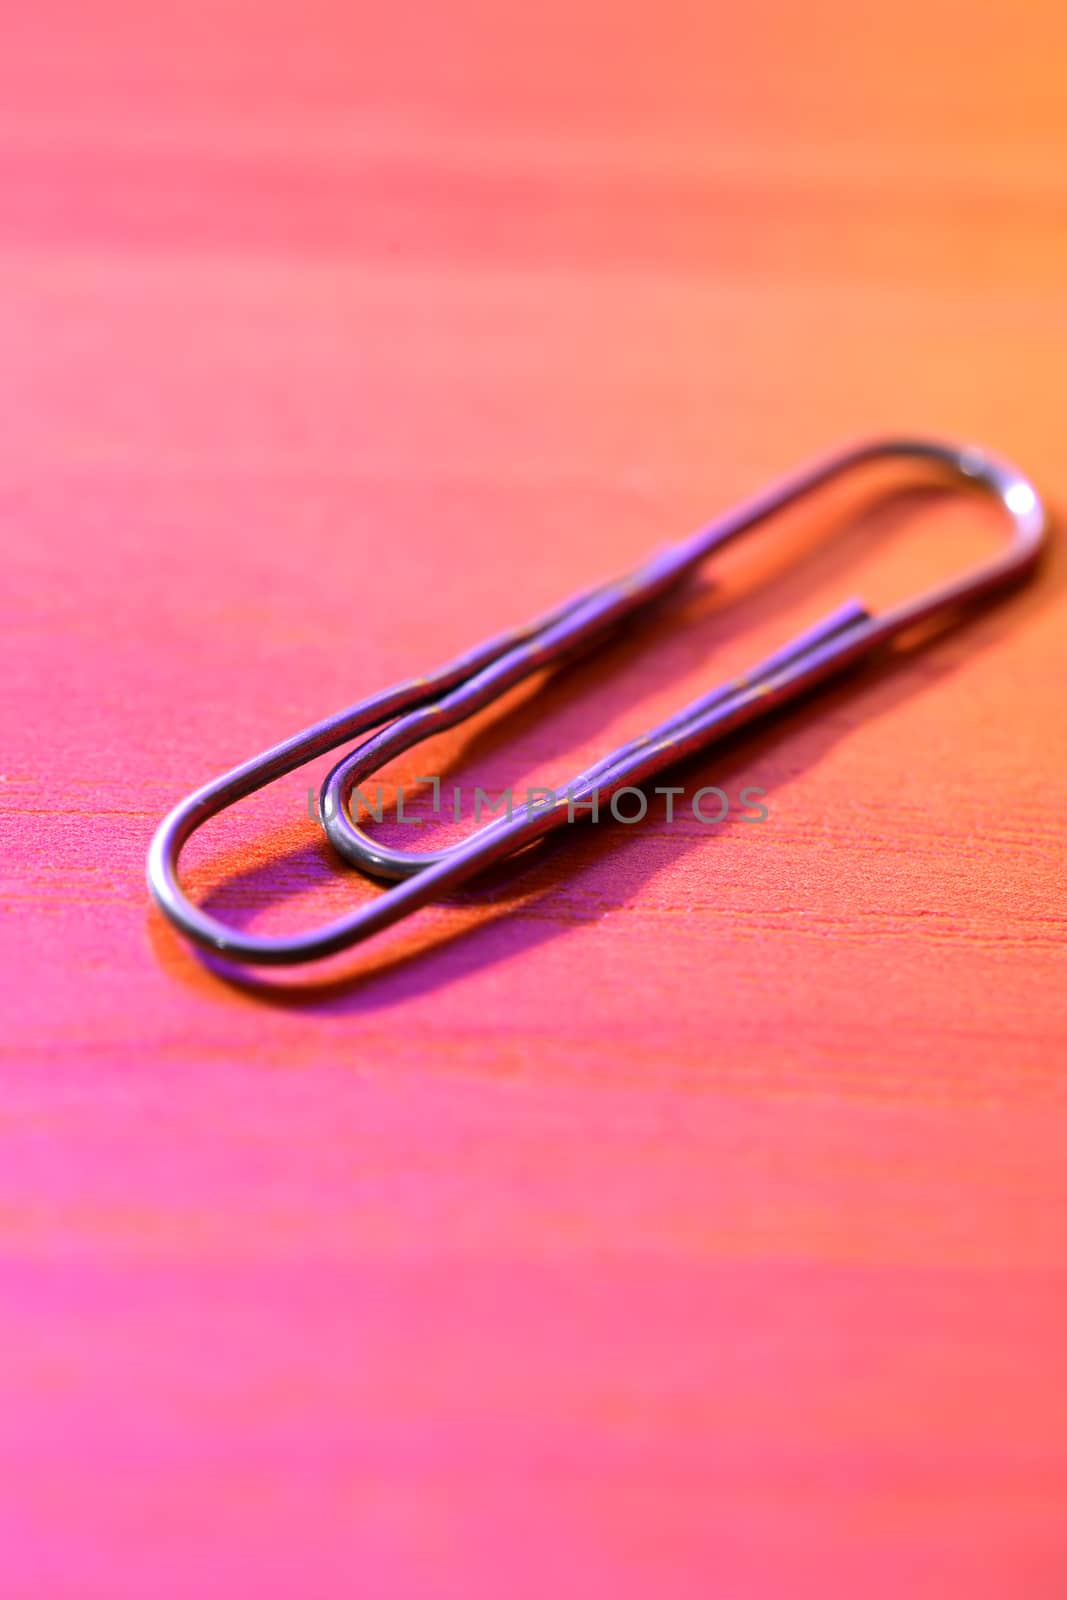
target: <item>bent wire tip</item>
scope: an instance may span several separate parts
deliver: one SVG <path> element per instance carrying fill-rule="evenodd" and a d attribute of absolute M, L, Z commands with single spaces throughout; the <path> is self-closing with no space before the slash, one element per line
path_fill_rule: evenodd
<path fill-rule="evenodd" d="M 497 635 L 428 676 L 412 678 L 313 725 L 195 791 L 172 810 L 155 833 L 148 856 L 148 887 L 157 904 L 180 932 L 200 946 L 237 961 L 261 965 L 295 964 L 328 956 L 362 941 L 571 819 L 575 796 L 633 786 L 813 688 L 915 625 L 967 602 L 990 596 L 1029 575 L 1039 559 L 1048 529 L 1048 516 L 1034 485 L 1016 468 L 981 449 L 921 439 L 892 439 L 855 445 L 801 469 L 618 580 L 580 594 L 533 622 Z M 632 615 L 685 579 L 708 555 L 856 469 L 882 460 L 922 463 L 958 485 L 990 495 L 1006 512 L 1011 536 L 1004 552 L 940 586 L 874 616 L 858 601 L 849 602 L 743 675 L 719 686 L 585 770 L 552 804 L 528 804 L 485 825 L 459 844 L 424 854 L 391 849 L 369 838 L 347 812 L 352 789 L 381 766 L 429 735 L 455 726 L 534 673 L 573 657 L 621 627 Z M 219 812 L 310 760 L 380 728 L 335 766 L 321 787 L 320 814 L 327 836 L 340 855 L 369 874 L 398 881 L 374 900 L 325 925 L 288 937 L 257 935 L 228 925 L 190 902 L 178 880 L 179 853 L 194 831 Z"/>

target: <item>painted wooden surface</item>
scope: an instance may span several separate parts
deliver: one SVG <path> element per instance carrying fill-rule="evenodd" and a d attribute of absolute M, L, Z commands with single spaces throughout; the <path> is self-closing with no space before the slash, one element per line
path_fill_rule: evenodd
<path fill-rule="evenodd" d="M 2 1591 L 11 1600 L 200 1596 L 536 1597 L 1057 1596 L 1067 1593 L 1067 989 L 1064 956 L 1066 565 L 1057 551 L 1037 585 L 925 650 L 851 682 L 686 770 L 685 783 L 767 789 L 765 824 L 668 822 L 660 799 L 644 826 L 591 828 L 323 972 L 236 984 L 204 969 L 146 904 L 143 854 L 161 812 L 192 786 L 310 720 L 625 566 L 838 439 L 899 427 L 974 437 L 1017 457 L 1054 499 L 1067 493 L 1067 126 L 1061 93 L 1067 30 L 1060 4 L 702 5 L 362 5 L 46 3 L 6 10 L 0 54 L 0 511 L 4 560 L 0 1436 Z M 879 603 L 993 548 L 992 519 L 957 502 L 820 512 L 737 554 L 629 642 L 392 770 L 397 783 L 433 769 L 464 785 L 554 781 L 854 592 Z M 291 927 L 374 891 L 334 867 L 306 810 L 320 768 L 246 804 L 189 852 L 196 890 L 233 919 Z"/>

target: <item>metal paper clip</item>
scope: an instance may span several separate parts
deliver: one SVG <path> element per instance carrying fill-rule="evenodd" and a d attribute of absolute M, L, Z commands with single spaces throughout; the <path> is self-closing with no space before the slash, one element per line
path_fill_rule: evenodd
<path fill-rule="evenodd" d="M 300 732 L 191 794 L 166 817 L 153 839 L 148 858 L 148 887 L 159 906 L 182 934 L 214 952 L 251 964 L 293 964 L 328 956 L 366 939 L 572 819 L 577 805 L 595 791 L 606 801 L 620 788 L 635 786 L 836 675 L 896 636 L 945 611 L 1004 589 L 1033 571 L 1048 529 L 1048 517 L 1034 486 L 1017 469 L 980 449 L 906 438 L 861 444 L 802 469 L 620 579 L 582 593 L 526 626 L 501 633 L 432 674 L 390 688 Z M 1004 553 L 917 597 L 876 615 L 852 600 L 739 677 L 720 685 L 585 770 L 550 803 L 527 803 L 477 829 L 469 838 L 438 851 L 415 853 L 389 848 L 370 838 L 347 812 L 352 790 L 381 766 L 423 739 L 458 724 L 531 675 L 571 658 L 620 629 L 639 609 L 671 590 L 711 554 L 858 467 L 884 460 L 919 461 L 955 483 L 990 494 L 1006 511 L 1011 539 Z M 400 880 L 372 901 L 322 926 L 287 938 L 259 935 L 231 927 L 189 902 L 178 881 L 179 853 L 193 832 L 220 811 L 306 762 L 379 728 L 335 767 L 321 789 L 320 812 L 327 835 L 340 856 L 374 876 Z"/>

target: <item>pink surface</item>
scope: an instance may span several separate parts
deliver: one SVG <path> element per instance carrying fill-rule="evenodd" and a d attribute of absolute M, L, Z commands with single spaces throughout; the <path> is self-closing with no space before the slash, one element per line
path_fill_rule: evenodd
<path fill-rule="evenodd" d="M 513 7 L 143 6 L 107 0 L 12 11 L 0 53 L 0 522 L 4 561 L 0 1147 L 0 1591 L 6 1600 L 368 1595 L 376 1600 L 838 1596 L 1059 1600 L 1067 1590 L 1064 727 L 1065 582 L 1058 552 L 1037 585 L 913 659 L 855 681 L 693 768 L 689 782 L 767 788 L 768 823 L 635 828 L 590 829 L 324 971 L 237 985 L 204 968 L 146 903 L 143 856 L 156 821 L 187 789 L 305 723 L 634 562 L 815 450 L 887 426 L 970 435 L 1014 455 L 1062 502 L 1065 192 L 1062 8 L 904 4 L 880 19 L 848 8 Z M 959 505 L 861 519 L 857 536 L 820 544 L 821 517 L 737 558 L 637 639 L 396 768 L 497 785 L 557 780 L 855 592 L 879 603 L 990 548 L 983 514 Z M 332 862 L 305 810 L 315 771 L 252 800 L 190 850 L 190 881 L 225 914 L 266 928 L 307 922 L 373 891 Z"/>

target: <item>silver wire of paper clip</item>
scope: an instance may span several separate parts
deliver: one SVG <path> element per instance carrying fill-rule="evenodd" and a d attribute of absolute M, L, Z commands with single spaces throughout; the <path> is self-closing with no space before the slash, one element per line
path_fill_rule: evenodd
<path fill-rule="evenodd" d="M 236 961 L 264 965 L 295 964 L 332 955 L 375 934 L 573 818 L 575 805 L 596 790 L 605 801 L 619 788 L 635 786 L 831 678 L 904 631 L 937 614 L 1001 591 L 1029 574 L 1038 561 L 1048 529 L 1048 516 L 1035 487 L 1015 467 L 977 448 L 919 439 L 892 439 L 853 446 L 796 472 L 617 581 L 588 590 L 525 626 L 503 632 L 433 673 L 387 689 L 315 724 L 202 787 L 172 809 L 155 834 L 148 856 L 149 892 L 172 923 L 193 942 Z M 991 495 L 1006 512 L 1010 539 L 1003 553 L 896 607 L 875 614 L 851 600 L 743 675 L 718 686 L 582 772 L 553 803 L 525 804 L 477 829 L 468 839 L 435 852 L 414 853 L 388 848 L 367 836 L 347 812 L 352 789 L 387 762 L 428 736 L 453 727 L 532 674 L 570 659 L 617 630 L 638 610 L 663 595 L 728 543 L 857 468 L 883 460 L 916 461 L 958 485 Z M 178 882 L 179 853 L 194 831 L 227 807 L 316 757 L 380 728 L 335 766 L 323 785 L 320 812 L 327 835 L 340 856 L 374 876 L 399 880 L 372 901 L 322 926 L 288 937 L 262 936 L 230 926 L 191 903 Z"/>

